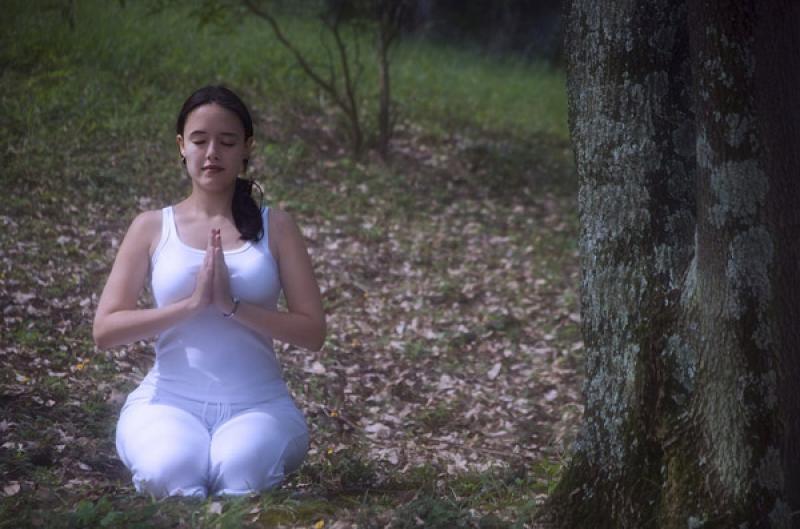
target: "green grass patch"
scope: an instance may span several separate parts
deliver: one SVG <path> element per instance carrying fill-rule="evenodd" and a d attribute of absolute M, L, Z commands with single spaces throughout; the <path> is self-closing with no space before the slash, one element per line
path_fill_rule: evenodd
<path fill-rule="evenodd" d="M 7 136 L 15 150 L 53 133 L 70 136 L 74 142 L 90 146 L 100 134 L 122 139 L 149 134 L 168 140 L 176 111 L 191 89 L 207 83 L 224 82 L 252 94 L 252 106 L 258 111 L 273 107 L 296 107 L 320 108 L 319 94 L 261 20 L 245 15 L 237 22 L 220 27 L 213 24 L 202 27 L 187 9 L 170 8 L 151 16 L 144 2 L 116 3 L 95 0 L 77 3 L 76 29 L 72 31 L 60 11 L 35 2 L 11 1 L 5 6 L 13 21 L 0 39 L 3 86 L 15 86 L 0 98 L 0 113 Z M 394 94 L 402 116 L 447 131 L 458 125 L 525 136 L 546 132 L 566 139 L 566 105 L 563 74 L 543 65 L 492 57 L 418 40 L 407 40 L 397 48 L 393 61 Z M 319 29 L 314 20 L 283 18 L 286 33 L 318 64 L 327 58 L 319 43 Z M 372 112 L 376 72 L 367 47 L 364 52 L 364 112 Z M 275 158 L 278 167 L 294 164 L 303 154 L 303 147 L 291 147 Z"/>
<path fill-rule="evenodd" d="M 395 93 L 402 110 L 434 131 L 443 132 L 461 127 L 476 127 L 486 132 L 512 133 L 520 137 L 544 133 L 566 138 L 566 97 L 563 73 L 541 63 L 532 63 L 510 58 L 501 58 L 443 45 L 435 46 L 423 40 L 411 40 L 401 44 L 397 51 L 394 62 Z"/>

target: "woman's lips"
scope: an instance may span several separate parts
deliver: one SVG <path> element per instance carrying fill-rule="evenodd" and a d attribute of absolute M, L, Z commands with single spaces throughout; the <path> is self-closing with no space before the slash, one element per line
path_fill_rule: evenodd
<path fill-rule="evenodd" d="M 210 166 L 206 166 L 202 168 L 203 170 L 210 171 L 219 171 L 223 170 L 223 168 L 219 166 L 211 165 Z"/>

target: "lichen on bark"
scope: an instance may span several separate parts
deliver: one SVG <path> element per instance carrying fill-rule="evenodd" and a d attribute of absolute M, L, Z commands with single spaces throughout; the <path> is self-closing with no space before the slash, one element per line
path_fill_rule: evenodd
<path fill-rule="evenodd" d="M 568 28 L 570 126 L 580 181 L 582 305 L 587 364 L 585 419 L 570 463 L 546 510 L 565 528 L 591 524 L 595 527 L 789 527 L 791 511 L 784 499 L 787 484 L 800 481 L 782 470 L 795 449 L 786 449 L 787 433 L 799 429 L 780 420 L 781 407 L 791 405 L 796 418 L 800 407 L 793 404 L 776 353 L 792 335 L 776 325 L 776 306 L 795 306 L 775 284 L 798 284 L 786 277 L 785 259 L 800 252 L 783 250 L 800 223 L 775 235 L 777 214 L 767 204 L 782 201 L 771 186 L 774 178 L 759 132 L 764 126 L 752 93 L 757 63 L 754 53 L 755 1 L 714 0 L 698 3 L 633 0 L 611 5 L 575 0 L 570 5 Z M 784 364 L 800 375 L 799 364 L 783 352 Z"/>

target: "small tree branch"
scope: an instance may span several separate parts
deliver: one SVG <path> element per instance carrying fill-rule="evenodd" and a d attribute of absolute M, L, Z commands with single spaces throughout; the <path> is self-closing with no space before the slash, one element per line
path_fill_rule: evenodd
<path fill-rule="evenodd" d="M 320 28 L 319 35 L 319 39 L 322 46 L 326 53 L 327 57 L 328 81 L 331 85 L 335 85 L 335 81 L 336 77 L 334 66 L 335 62 L 333 58 L 333 55 L 329 44 L 325 38 L 325 34 L 323 30 L 325 26 L 324 23 Z"/>
<path fill-rule="evenodd" d="M 255 15 L 266 21 L 270 26 L 279 42 L 292 53 L 296 61 L 307 75 L 321 88 L 330 95 L 336 104 L 343 110 L 348 113 L 347 103 L 337 91 L 335 84 L 328 82 L 320 76 L 303 56 L 301 52 L 293 45 L 283 33 L 276 19 L 268 12 L 260 8 L 251 0 L 242 0 L 243 4 Z"/>
<path fill-rule="evenodd" d="M 355 96 L 355 90 L 353 85 L 348 56 L 340 31 L 340 17 L 337 15 L 333 22 L 327 24 L 334 37 L 334 41 L 339 52 L 343 75 L 344 87 L 349 104 L 351 124 L 354 133 L 353 144 L 354 153 L 359 156 L 362 145 L 362 134 L 358 106 L 358 102 Z"/>
<path fill-rule="evenodd" d="M 359 85 L 364 73 L 364 67 L 363 63 L 361 59 L 361 49 L 359 36 L 357 31 L 354 27 L 353 31 L 354 55 L 353 63 L 356 70 L 354 77 L 354 82 L 355 86 Z"/>
<path fill-rule="evenodd" d="M 346 49 L 339 30 L 339 22 L 338 17 L 333 24 L 329 24 L 329 27 L 334 37 L 334 41 L 338 50 L 343 73 L 346 95 L 351 104 L 351 107 L 355 112 L 357 108 L 352 83 L 349 62 Z"/>

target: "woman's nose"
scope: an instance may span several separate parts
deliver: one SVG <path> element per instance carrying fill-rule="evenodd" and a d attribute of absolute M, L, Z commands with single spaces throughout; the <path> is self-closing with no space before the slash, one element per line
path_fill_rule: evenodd
<path fill-rule="evenodd" d="M 209 159 L 214 159 L 218 158 L 218 147 L 216 143 L 213 140 L 208 142 L 207 157 Z"/>

